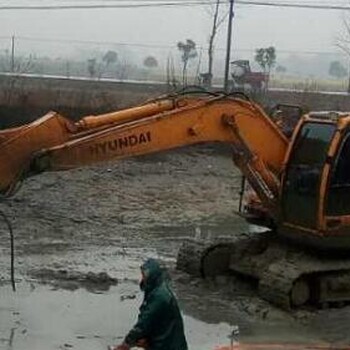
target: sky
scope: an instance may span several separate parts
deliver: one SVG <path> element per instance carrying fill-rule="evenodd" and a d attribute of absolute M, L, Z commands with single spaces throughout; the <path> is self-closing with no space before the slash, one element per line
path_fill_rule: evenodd
<path fill-rule="evenodd" d="M 117 43 L 128 43 L 134 45 L 144 44 L 154 46 L 154 50 L 166 52 L 176 47 L 177 42 L 190 38 L 203 47 L 207 46 L 211 23 L 208 5 L 188 7 L 155 7 L 136 9 L 90 9 L 68 10 L 0 10 L 0 49 L 10 45 L 9 37 L 13 35 L 17 37 L 17 50 L 38 50 L 39 47 L 50 52 L 60 53 L 78 47 L 86 49 L 86 44 L 69 43 L 64 40 L 91 41 Z M 262 7 L 236 4 L 233 28 L 232 55 L 237 56 L 246 50 L 254 51 L 258 47 L 275 46 L 278 51 L 302 52 L 307 51 L 337 52 L 336 39 L 343 27 L 342 20 L 345 11 Z M 6 4 L 24 4 L 28 5 L 50 3 L 95 3 L 108 0 L 26 0 L 0 1 L 0 6 Z M 216 45 L 218 56 L 224 57 L 227 31 L 225 22 L 218 33 Z M 346 4 L 347 0 L 306 0 L 305 2 L 315 4 Z M 292 0 L 269 0 L 284 3 Z M 46 41 L 35 41 L 38 39 L 49 39 Z"/>

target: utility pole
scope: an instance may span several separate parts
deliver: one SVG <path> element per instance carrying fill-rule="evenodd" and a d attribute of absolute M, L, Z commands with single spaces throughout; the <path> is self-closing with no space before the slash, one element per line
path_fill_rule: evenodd
<path fill-rule="evenodd" d="M 15 67 L 15 39 L 14 34 L 11 38 L 11 72 L 14 73 Z"/>
<path fill-rule="evenodd" d="M 348 82 L 347 93 L 350 94 L 350 60 L 348 63 Z"/>
<path fill-rule="evenodd" d="M 230 5 L 228 21 L 227 43 L 226 52 L 225 70 L 224 83 L 224 88 L 225 92 L 228 92 L 228 82 L 229 76 L 230 56 L 231 47 L 232 33 L 232 23 L 234 15 L 234 0 L 230 0 Z"/>

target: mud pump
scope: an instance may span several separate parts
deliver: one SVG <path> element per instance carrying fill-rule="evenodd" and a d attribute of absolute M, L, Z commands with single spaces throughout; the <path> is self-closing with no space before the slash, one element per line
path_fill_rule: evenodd
<path fill-rule="evenodd" d="M 244 96 L 202 92 L 197 94 L 176 94 L 165 96 L 136 107 L 102 115 L 85 117 L 75 123 L 52 111 L 30 124 L 0 131 L 0 190 L 3 196 L 9 196 L 15 193 L 19 183 L 26 178 L 43 172 L 67 170 L 103 161 L 115 160 L 157 152 L 200 143 L 217 142 L 232 144 L 233 161 L 248 181 L 256 195 L 246 206 L 242 214 L 248 220 L 265 226 L 267 230 L 259 234 L 232 233 L 231 239 L 209 242 L 188 241 L 179 251 L 178 268 L 204 276 L 235 272 L 253 277 L 257 282 L 259 294 L 264 298 L 286 309 L 309 304 L 326 306 L 332 303 L 350 302 L 350 113 L 310 113 L 302 117 L 294 130 L 291 138 L 286 137 L 261 107 Z"/>

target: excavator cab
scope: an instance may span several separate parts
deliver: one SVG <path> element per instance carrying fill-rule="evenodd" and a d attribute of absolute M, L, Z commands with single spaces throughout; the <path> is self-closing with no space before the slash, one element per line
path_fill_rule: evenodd
<path fill-rule="evenodd" d="M 277 214 L 269 217 L 274 221 L 274 225 L 270 225 L 271 233 L 276 232 L 277 236 L 266 234 L 255 235 L 247 241 L 242 240 L 246 245 L 242 248 L 237 242 L 230 251 L 229 268 L 235 272 L 252 277 L 258 281 L 258 291 L 263 298 L 286 309 L 308 304 L 325 306 L 334 305 L 342 305 L 350 300 L 350 263 L 348 256 L 350 245 L 350 120 L 349 114 L 333 113 L 311 113 L 301 118 L 296 128 L 286 153 L 281 176 L 281 186 L 278 198 Z M 261 215 L 265 220 L 271 212 L 266 215 Z M 259 209 L 257 205 L 251 202 L 252 206 Z"/>
<path fill-rule="evenodd" d="M 350 243 L 350 222 L 348 218 L 350 213 L 350 164 L 350 130 L 348 126 L 350 119 L 337 114 L 313 114 L 303 118 L 297 129 L 287 157 L 288 161 L 284 171 L 281 198 L 281 233 L 298 241 L 318 247 L 339 249 L 348 248 Z"/>

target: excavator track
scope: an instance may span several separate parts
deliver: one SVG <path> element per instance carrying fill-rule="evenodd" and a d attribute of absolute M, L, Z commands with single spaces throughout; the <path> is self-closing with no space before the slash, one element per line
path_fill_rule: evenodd
<path fill-rule="evenodd" d="M 309 306 L 326 308 L 336 305 L 341 305 L 350 301 L 350 260 L 344 257 L 331 257 L 319 256 L 306 252 L 295 246 L 279 241 L 273 232 L 263 232 L 261 233 L 243 233 L 236 235 L 232 238 L 221 238 L 210 241 L 189 240 L 183 243 L 179 251 L 177 262 L 177 268 L 190 274 L 203 277 L 212 277 L 227 274 L 232 272 L 251 277 L 258 281 L 258 293 L 264 299 L 286 310 L 303 306 Z"/>
<path fill-rule="evenodd" d="M 182 245 L 178 253 L 176 265 L 177 269 L 198 277 L 204 277 L 214 276 L 227 273 L 228 271 L 232 242 L 228 241 L 202 241 L 187 239 Z"/>
<path fill-rule="evenodd" d="M 305 252 L 293 246 L 273 241 L 264 253 L 264 257 L 268 256 L 270 261 L 263 261 L 264 269 L 260 274 L 259 279 L 259 294 L 265 299 L 286 309 L 297 307 L 308 304 L 318 307 L 326 308 L 330 306 L 341 305 L 350 301 L 350 261 L 347 257 L 321 256 Z"/>

